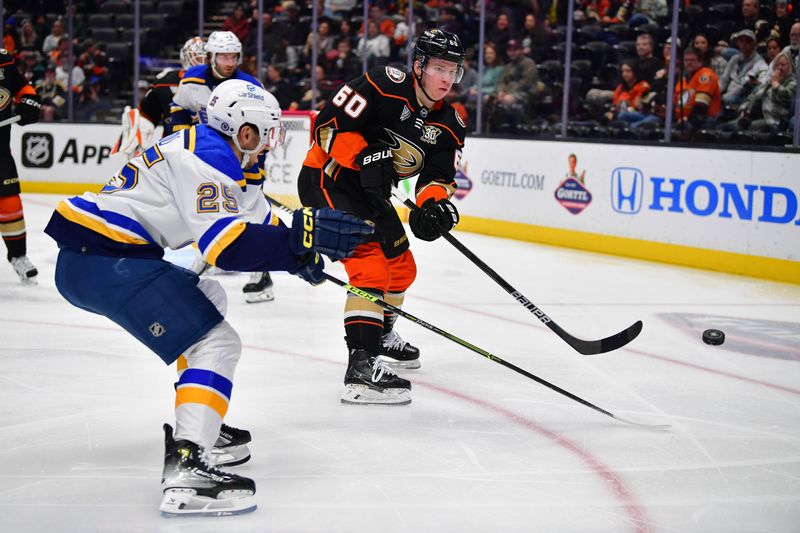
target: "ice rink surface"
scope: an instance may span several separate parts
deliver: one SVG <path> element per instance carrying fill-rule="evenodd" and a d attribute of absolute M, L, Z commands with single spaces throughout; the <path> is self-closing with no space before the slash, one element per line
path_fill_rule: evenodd
<path fill-rule="evenodd" d="M 588 339 L 608 336 L 642 319 L 644 332 L 627 347 L 604 355 L 582 356 L 568 346 L 446 242 L 411 242 L 420 272 L 407 297 L 405 310 L 618 415 L 671 424 L 671 431 L 643 430 L 617 422 L 401 318 L 397 330 L 422 350 L 422 369 L 401 373 L 413 382 L 411 406 L 344 406 L 339 401 L 346 358 L 341 321 L 344 291 L 331 283 L 315 288 L 288 274 L 275 274 L 275 302 L 246 305 L 241 291 L 246 275 L 217 276 L 229 292 L 229 319 L 245 345 L 226 422 L 253 432 L 253 460 L 232 470 L 257 480 L 257 512 L 230 518 L 163 519 L 158 512 L 163 451 L 162 423 L 172 420 L 175 372 L 109 320 L 75 309 L 60 297 L 52 283 L 57 247 L 42 231 L 58 196 L 27 195 L 23 198 L 29 234 L 29 255 L 40 271 L 38 287 L 21 286 L 9 266 L 0 267 L 0 478 L 0 530 L 11 532 L 452 532 L 800 532 L 800 287 L 462 233 L 457 237 L 571 334 Z M 703 329 L 721 328 L 728 338 L 721 347 L 706 346 L 700 339 Z M 191 250 L 168 255 L 179 264 L 191 263 Z M 336 264 L 327 270 L 341 278 L 344 271 Z"/>

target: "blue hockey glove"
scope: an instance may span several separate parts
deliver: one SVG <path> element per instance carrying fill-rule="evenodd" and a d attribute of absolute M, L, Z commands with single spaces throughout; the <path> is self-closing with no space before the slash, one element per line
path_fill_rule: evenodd
<path fill-rule="evenodd" d="M 289 242 L 291 250 L 295 255 L 304 256 L 312 251 L 327 255 L 332 259 L 337 260 L 349 257 L 358 245 L 365 241 L 374 231 L 374 227 L 370 224 L 353 215 L 340 211 L 328 208 L 317 209 L 306 207 L 294 212 Z"/>
<path fill-rule="evenodd" d="M 293 272 L 292 273 L 298 276 L 312 285 L 317 286 L 321 284 L 326 280 L 324 276 L 324 261 L 319 253 L 314 252 L 307 254 L 305 262 L 300 265 L 297 271 Z"/>

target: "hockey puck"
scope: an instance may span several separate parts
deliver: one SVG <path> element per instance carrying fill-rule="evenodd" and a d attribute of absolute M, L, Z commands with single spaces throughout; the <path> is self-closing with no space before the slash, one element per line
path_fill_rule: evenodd
<path fill-rule="evenodd" d="M 722 345 L 726 337 L 722 331 L 715 329 L 708 329 L 703 332 L 702 338 L 705 343 L 711 345 Z"/>

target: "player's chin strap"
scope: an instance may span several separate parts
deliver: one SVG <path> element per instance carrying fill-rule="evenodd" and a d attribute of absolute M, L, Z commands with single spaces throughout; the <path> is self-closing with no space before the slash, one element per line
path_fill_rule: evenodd
<path fill-rule="evenodd" d="M 418 76 L 412 67 L 412 73 L 419 87 L 428 100 L 435 103 L 439 101 L 430 96 L 424 88 L 422 81 L 422 75 Z M 423 66 L 420 62 L 420 71 L 424 74 Z"/>

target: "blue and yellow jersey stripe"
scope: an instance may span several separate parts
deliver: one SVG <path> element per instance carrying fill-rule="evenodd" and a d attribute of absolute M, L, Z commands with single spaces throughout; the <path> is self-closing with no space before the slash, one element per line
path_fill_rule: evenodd
<path fill-rule="evenodd" d="M 69 221 L 89 229 L 107 238 L 122 244 L 143 245 L 156 245 L 155 241 L 148 233 L 141 224 L 129 217 L 112 211 L 100 210 L 96 203 L 90 201 L 80 197 L 73 197 L 61 201 L 55 210 Z"/>
<path fill-rule="evenodd" d="M 183 84 L 197 84 L 204 85 L 206 84 L 206 80 L 204 78 L 196 77 L 186 77 L 182 78 L 180 83 Z"/>
<path fill-rule="evenodd" d="M 218 220 L 209 228 L 197 242 L 200 251 L 210 264 L 215 265 L 218 257 L 223 251 L 245 231 L 247 223 L 235 217 L 227 217 Z"/>
<path fill-rule="evenodd" d="M 227 412 L 232 390 L 232 382 L 223 376 L 208 370 L 193 368 L 188 368 L 181 375 L 176 388 L 176 408 L 185 404 L 201 404 L 215 411 L 223 418 Z"/>

